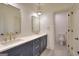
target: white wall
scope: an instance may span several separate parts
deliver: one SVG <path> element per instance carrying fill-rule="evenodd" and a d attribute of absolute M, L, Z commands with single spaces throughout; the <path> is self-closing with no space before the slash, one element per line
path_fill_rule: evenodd
<path fill-rule="evenodd" d="M 55 26 L 56 30 L 56 37 L 60 37 L 58 36 L 62 34 L 66 35 L 67 29 L 67 20 L 68 22 L 67 18 L 68 20 L 67 12 L 58 12 L 60 13 L 56 13 L 55 16 L 55 24 L 56 28 Z"/>
<path fill-rule="evenodd" d="M 31 22 L 31 12 L 26 10 L 21 10 L 21 14 L 22 18 L 21 23 L 21 34 L 27 35 L 31 35 L 32 33 L 32 31 L 31 28 L 32 30 L 31 25 L 32 27 Z"/>
<path fill-rule="evenodd" d="M 54 22 L 53 24 L 54 20 L 54 17 L 53 12 L 48 12 L 44 13 L 41 17 L 40 21 L 41 29 L 41 33 L 44 32 L 46 32 L 48 35 L 47 48 L 50 49 L 54 49 L 54 38 L 55 40 L 54 31 Z"/>
<path fill-rule="evenodd" d="M 47 27 L 48 31 L 47 30 L 48 33 L 48 48 L 50 49 L 54 49 L 54 42 L 55 38 L 54 25 L 54 14 L 52 13 L 48 13 L 48 17 L 47 15 L 48 19 L 48 29 Z"/>

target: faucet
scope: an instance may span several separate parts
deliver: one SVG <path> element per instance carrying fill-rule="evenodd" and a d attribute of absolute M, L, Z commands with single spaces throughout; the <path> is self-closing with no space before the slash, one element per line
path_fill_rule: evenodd
<path fill-rule="evenodd" d="M 15 38 L 14 33 L 10 32 L 8 32 L 4 34 L 2 38 L 3 40 L 1 42 L 2 44 L 10 41 L 15 40 Z"/>
<path fill-rule="evenodd" d="M 15 34 L 11 32 L 9 34 L 9 38 L 10 40 L 15 39 L 15 35 L 14 37 Z"/>
<path fill-rule="evenodd" d="M 12 33 L 10 31 L 9 36 L 9 40 L 13 39 L 12 38 Z"/>
<path fill-rule="evenodd" d="M 9 40 L 8 41 L 16 38 L 12 36 L 15 35 L 11 32 L 7 32 L 5 35 L 5 41 Z"/>

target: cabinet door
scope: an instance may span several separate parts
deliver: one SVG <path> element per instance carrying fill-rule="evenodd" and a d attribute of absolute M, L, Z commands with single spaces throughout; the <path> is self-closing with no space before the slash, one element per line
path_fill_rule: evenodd
<path fill-rule="evenodd" d="M 44 52 L 43 51 L 44 45 L 42 37 L 41 40 L 40 49 L 40 53 Z"/>
<path fill-rule="evenodd" d="M 40 54 L 41 53 L 46 49 L 47 43 L 47 35 L 42 37 L 41 38 L 40 50 Z"/>
<path fill-rule="evenodd" d="M 32 44 L 33 46 L 32 41 L 31 41 L 29 42 L 28 42 L 19 46 L 18 46 L 16 50 L 17 50 L 16 53 L 17 51 L 17 56 L 32 56 L 33 54 L 33 48 Z"/>
<path fill-rule="evenodd" d="M 47 45 L 47 38 L 45 36 L 44 41 L 44 49 L 46 49 Z"/>
<path fill-rule="evenodd" d="M 14 48 L 13 48 L 9 50 L 8 51 L 8 56 L 19 56 L 20 54 L 19 49 L 20 48 L 16 47 Z"/>
<path fill-rule="evenodd" d="M 33 45 L 32 41 L 31 41 L 23 45 L 22 46 L 22 50 L 21 53 L 22 51 L 21 55 L 24 56 L 32 56 L 33 54 Z"/>
<path fill-rule="evenodd" d="M 33 55 L 35 56 L 39 56 L 40 54 L 39 50 L 40 52 L 40 38 L 38 38 L 34 40 L 33 43 Z"/>
<path fill-rule="evenodd" d="M 47 36 L 44 36 L 43 38 L 44 42 L 43 40 L 44 48 L 45 50 L 47 46 Z"/>
<path fill-rule="evenodd" d="M 20 55 L 19 50 L 19 48 L 17 47 L 13 47 L 15 48 L 12 48 L 6 51 L 0 53 L 5 54 L 7 54 L 9 56 L 19 56 Z"/>

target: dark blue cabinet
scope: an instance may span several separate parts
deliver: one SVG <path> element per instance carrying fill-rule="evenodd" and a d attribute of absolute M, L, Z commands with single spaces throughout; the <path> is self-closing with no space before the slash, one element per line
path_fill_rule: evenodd
<path fill-rule="evenodd" d="M 8 53 L 8 56 L 16 56 L 20 55 L 20 50 L 22 49 L 18 46 L 13 48 L 12 48 L 4 52 Z M 19 50 L 19 48 L 20 48 L 20 49 Z"/>
<path fill-rule="evenodd" d="M 20 52 L 20 56 L 32 56 L 33 54 L 33 42 L 31 41 L 27 43 L 20 46 L 21 50 L 18 52 Z"/>
<path fill-rule="evenodd" d="M 29 42 L 27 42 L 21 45 L 14 47 L 3 52 L 0 52 L 0 54 L 4 55 L 13 56 L 38 56 L 46 49 L 47 43 L 47 35 L 40 37 Z"/>
<path fill-rule="evenodd" d="M 33 48 L 32 44 L 33 45 L 32 41 L 31 40 L 30 42 L 28 42 L 24 44 L 14 47 L 8 50 L 1 53 L 2 54 L 7 54 L 9 56 L 32 56 L 33 54 L 33 50 L 32 52 Z"/>
<path fill-rule="evenodd" d="M 9 56 L 15 56 L 20 55 L 19 50 L 19 48 L 17 47 L 13 47 L 15 48 L 12 48 L 3 52 L 0 53 L 1 54 L 7 54 Z"/>

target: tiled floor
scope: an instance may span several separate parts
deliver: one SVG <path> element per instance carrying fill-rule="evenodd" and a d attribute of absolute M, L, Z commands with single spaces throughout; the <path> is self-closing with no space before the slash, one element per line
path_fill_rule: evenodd
<path fill-rule="evenodd" d="M 59 44 L 56 44 L 56 46 L 54 50 L 55 50 L 54 55 L 57 56 L 69 56 L 69 51 L 68 53 L 67 47 Z"/>
<path fill-rule="evenodd" d="M 61 46 L 63 45 L 56 44 L 55 48 L 54 49 L 54 50 L 47 49 L 40 55 L 43 56 L 69 56 L 68 50 L 67 50 L 66 46 Z"/>
<path fill-rule="evenodd" d="M 54 51 L 49 49 L 47 49 L 40 55 L 43 56 L 54 56 Z"/>

